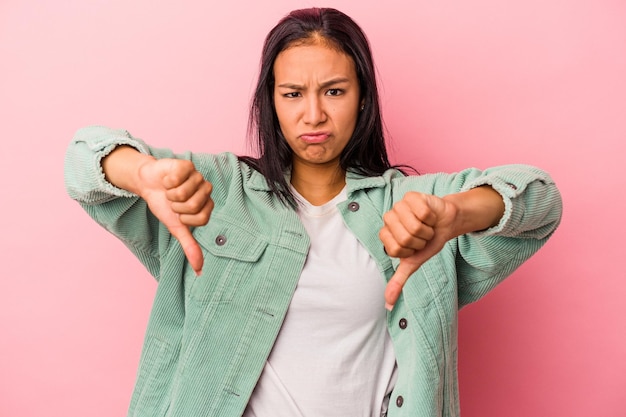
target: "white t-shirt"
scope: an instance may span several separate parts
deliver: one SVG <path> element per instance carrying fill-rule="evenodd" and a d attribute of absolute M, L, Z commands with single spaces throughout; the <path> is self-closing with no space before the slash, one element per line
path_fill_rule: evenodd
<path fill-rule="evenodd" d="M 388 398 L 396 379 L 395 355 L 387 328 L 384 301 L 385 282 L 374 260 L 345 225 L 336 206 L 347 198 L 345 189 L 332 200 L 321 206 L 313 206 L 293 189 L 296 196 L 300 199 L 298 213 L 311 239 L 311 245 L 304 268 L 281 330 L 243 417 L 346 417 L 378 417 L 386 411 Z"/>

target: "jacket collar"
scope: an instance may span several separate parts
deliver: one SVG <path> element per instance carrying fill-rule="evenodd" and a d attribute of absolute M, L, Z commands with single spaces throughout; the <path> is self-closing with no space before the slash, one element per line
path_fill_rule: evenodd
<path fill-rule="evenodd" d="M 384 187 L 387 182 L 383 176 L 374 176 L 372 177 L 363 175 L 349 170 L 346 174 L 347 191 L 349 195 L 350 194 L 356 191 L 363 190 L 363 189 L 380 188 Z"/>
<path fill-rule="evenodd" d="M 246 164 L 243 164 L 248 171 L 247 179 L 245 182 L 247 187 L 253 190 L 258 191 L 271 191 L 271 189 L 265 178 L 262 174 L 255 170 L 251 168 Z"/>
<path fill-rule="evenodd" d="M 381 176 L 369 177 L 349 170 L 346 174 L 347 193 L 350 194 L 356 191 L 373 188 L 379 188 L 384 187 L 387 181 Z M 258 191 L 271 191 L 271 189 L 265 178 L 262 174 L 255 170 L 249 168 L 249 173 L 246 184 L 249 188 Z M 284 173 L 288 181 L 290 177 L 290 171 Z"/>

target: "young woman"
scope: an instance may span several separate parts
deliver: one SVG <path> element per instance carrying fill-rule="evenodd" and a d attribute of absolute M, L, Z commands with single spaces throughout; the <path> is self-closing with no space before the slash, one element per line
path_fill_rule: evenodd
<path fill-rule="evenodd" d="M 518 165 L 448 174 L 407 176 L 390 165 L 385 148 L 374 69 L 368 43 L 361 29 L 347 16 L 336 10 L 315 8 L 290 12 L 269 34 L 264 45 L 261 70 L 251 111 L 250 126 L 258 147 L 258 158 L 188 153 L 181 155 L 150 147 L 125 131 L 92 126 L 78 131 L 65 158 L 67 190 L 95 220 L 121 239 L 159 281 L 129 416 L 247 416 L 459 416 L 456 361 L 458 308 L 482 297 L 543 245 L 560 221 L 561 201 L 552 179 L 539 169 Z"/>

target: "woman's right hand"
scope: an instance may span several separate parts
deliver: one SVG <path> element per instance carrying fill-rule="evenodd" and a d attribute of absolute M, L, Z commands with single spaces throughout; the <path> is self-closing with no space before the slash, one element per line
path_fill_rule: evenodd
<path fill-rule="evenodd" d="M 212 186 L 196 169 L 191 161 L 175 159 L 156 159 L 151 156 L 142 154 L 127 146 L 120 146 L 103 159 L 102 166 L 107 178 L 112 184 L 137 194 L 146 201 L 151 211 L 168 229 L 179 242 L 191 266 L 199 276 L 203 265 L 203 255 L 200 247 L 188 227 L 207 225 L 214 204 L 210 197 Z"/>

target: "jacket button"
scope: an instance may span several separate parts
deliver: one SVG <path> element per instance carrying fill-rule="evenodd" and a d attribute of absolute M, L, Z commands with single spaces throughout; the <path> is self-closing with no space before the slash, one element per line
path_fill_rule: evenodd
<path fill-rule="evenodd" d="M 219 246 L 223 246 L 226 242 L 227 241 L 226 237 L 222 235 L 218 235 L 215 240 L 215 243 Z"/>
<path fill-rule="evenodd" d="M 404 400 L 402 396 L 398 396 L 396 399 L 396 403 L 397 407 L 402 407 L 404 402 Z"/>
<path fill-rule="evenodd" d="M 406 329 L 406 328 L 408 324 L 407 320 L 405 318 L 401 318 L 399 321 L 399 327 L 402 329 Z"/>
<path fill-rule="evenodd" d="M 511 188 L 511 189 L 516 190 L 517 190 L 517 186 L 515 184 L 508 182 L 505 184 Z"/>
<path fill-rule="evenodd" d="M 348 204 L 348 209 L 353 212 L 354 212 L 358 211 L 360 207 L 358 203 L 356 202 L 352 202 Z"/>

